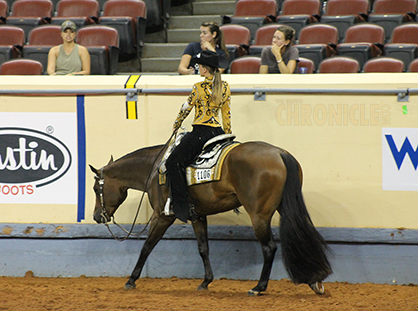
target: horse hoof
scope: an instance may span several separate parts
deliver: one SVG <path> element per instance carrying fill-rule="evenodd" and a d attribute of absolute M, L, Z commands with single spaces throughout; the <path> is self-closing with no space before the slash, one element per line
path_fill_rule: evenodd
<path fill-rule="evenodd" d="M 124 287 L 125 290 L 131 290 L 136 288 L 136 285 L 134 284 L 126 283 Z"/>
<path fill-rule="evenodd" d="M 259 296 L 262 294 L 260 293 L 262 292 L 258 291 L 252 289 L 248 291 L 248 295 L 251 296 Z"/>
<path fill-rule="evenodd" d="M 315 282 L 317 283 L 309 284 L 309 285 L 312 290 L 317 294 L 319 295 L 323 295 L 325 292 L 324 286 L 323 286 L 322 282 Z"/>
<path fill-rule="evenodd" d="M 198 286 L 197 290 L 200 291 L 204 290 L 208 290 L 208 287 L 201 284 L 201 285 Z"/>

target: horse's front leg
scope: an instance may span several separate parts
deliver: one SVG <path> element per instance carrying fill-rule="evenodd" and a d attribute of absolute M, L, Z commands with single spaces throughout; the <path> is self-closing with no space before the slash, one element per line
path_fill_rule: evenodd
<path fill-rule="evenodd" d="M 125 285 L 125 289 L 129 290 L 136 287 L 135 282 L 140 276 L 144 265 L 149 255 L 156 245 L 161 239 L 168 228 L 174 223 L 175 217 L 167 217 L 156 212 L 154 212 L 151 219 L 150 225 L 150 229 L 146 240 L 142 248 L 139 258 L 133 271 L 129 279 Z"/>
<path fill-rule="evenodd" d="M 209 285 L 213 280 L 213 274 L 209 258 L 209 247 L 208 243 L 207 222 L 207 217 L 201 217 L 198 219 L 193 221 L 192 224 L 197 240 L 198 247 L 199 253 L 203 261 L 205 273 L 205 277 L 203 282 L 198 286 L 198 290 L 207 290 Z"/>

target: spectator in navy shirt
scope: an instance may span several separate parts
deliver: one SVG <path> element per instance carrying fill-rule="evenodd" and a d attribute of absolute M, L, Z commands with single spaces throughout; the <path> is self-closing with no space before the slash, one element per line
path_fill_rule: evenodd
<path fill-rule="evenodd" d="M 192 74 L 198 74 L 198 67 L 189 66 L 191 59 L 200 53 L 204 50 L 209 50 L 215 52 L 219 55 L 219 68 L 222 73 L 229 68 L 229 54 L 225 46 L 222 30 L 221 31 L 217 23 L 213 22 L 206 22 L 201 24 L 200 31 L 200 42 L 193 42 L 188 45 L 185 50 L 183 54 L 178 68 L 178 72 L 183 75 Z"/>

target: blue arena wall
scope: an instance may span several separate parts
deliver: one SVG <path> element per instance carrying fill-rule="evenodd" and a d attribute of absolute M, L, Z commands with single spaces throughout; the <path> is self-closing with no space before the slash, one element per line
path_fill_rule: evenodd
<path fill-rule="evenodd" d="M 0 275 L 4 276 L 23 277 L 27 271 L 32 271 L 36 277 L 78 277 L 82 275 L 96 277 L 108 276 L 113 277 L 124 277 L 130 275 L 139 256 L 147 231 L 144 225 L 136 225 L 134 231 L 142 234 L 122 242 L 114 240 L 104 225 L 0 224 L 0 247 L 2 254 Z M 418 255 L 418 230 L 394 229 L 318 228 L 330 247 L 330 259 L 334 272 L 326 281 L 333 281 L 355 283 L 418 284 L 418 276 L 416 272 L 416 259 Z M 260 245 L 256 239 L 250 226 L 209 226 L 210 256 L 215 278 L 254 280 L 259 278 L 263 260 Z M 151 254 L 140 277 L 165 278 L 175 276 L 181 278 L 203 278 L 203 265 L 198 253 L 193 231 L 191 225 L 177 225 L 170 228 Z M 279 245 L 270 279 L 279 279 L 288 278 L 281 259 L 281 250 Z M 111 230 L 119 237 L 124 237 L 125 233 L 115 226 L 110 224 Z M 279 243 L 278 228 L 273 228 L 275 239 Z M 131 228 L 125 224 L 125 229 Z"/>

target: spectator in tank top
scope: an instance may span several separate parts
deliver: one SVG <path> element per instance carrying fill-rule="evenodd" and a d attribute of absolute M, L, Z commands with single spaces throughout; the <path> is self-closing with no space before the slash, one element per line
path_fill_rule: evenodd
<path fill-rule="evenodd" d="M 72 21 L 68 20 L 61 24 L 61 36 L 63 39 L 63 44 L 51 48 L 48 55 L 48 60 L 47 73 L 50 75 L 90 75 L 90 56 L 87 48 L 75 43 L 76 31 L 76 26 Z"/>

